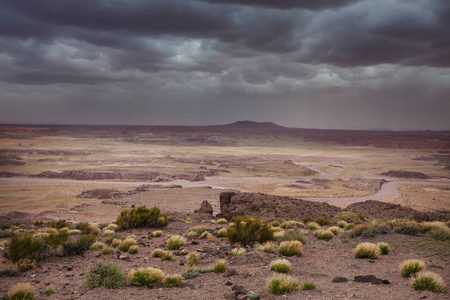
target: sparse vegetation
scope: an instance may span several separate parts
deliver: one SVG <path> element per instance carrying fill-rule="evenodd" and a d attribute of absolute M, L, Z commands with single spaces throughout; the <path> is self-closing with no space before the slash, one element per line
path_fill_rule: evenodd
<path fill-rule="evenodd" d="M 325 229 L 322 229 L 314 231 L 314 235 L 317 239 L 324 240 L 331 240 L 334 236 L 333 232 L 329 230 Z"/>
<path fill-rule="evenodd" d="M 274 242 L 270 241 L 267 242 L 262 244 L 263 245 L 258 245 L 255 250 L 258 251 L 262 251 L 268 253 L 275 253 L 276 251 L 276 244 Z"/>
<path fill-rule="evenodd" d="M 130 247 L 128 251 L 129 254 L 137 254 L 139 251 L 139 247 L 137 245 L 134 245 L 130 246 Z"/>
<path fill-rule="evenodd" d="M 443 292 L 446 290 L 446 286 L 441 276 L 433 272 L 427 271 L 423 272 L 420 272 L 415 276 L 411 279 L 414 290 L 418 291 L 429 290 L 435 292 Z"/>
<path fill-rule="evenodd" d="M 23 258 L 25 259 L 20 259 L 16 264 L 18 271 L 23 272 L 36 268 L 36 261 L 28 258 Z"/>
<path fill-rule="evenodd" d="M 297 241 L 286 241 L 281 243 L 278 249 L 278 251 L 281 255 L 286 256 L 301 256 L 302 254 L 303 249 L 303 245 L 301 242 Z"/>
<path fill-rule="evenodd" d="M 276 274 L 270 278 L 267 283 L 267 288 L 270 293 L 277 295 L 289 293 L 298 290 L 299 284 L 295 282 L 295 280 L 290 276 L 285 275 L 281 274 Z"/>
<path fill-rule="evenodd" d="M 115 223 L 122 229 L 137 228 L 155 228 L 166 227 L 169 223 L 166 215 L 160 215 L 160 209 L 155 206 L 154 208 L 148 209 L 144 207 L 140 207 L 130 210 L 123 210 L 118 217 Z"/>
<path fill-rule="evenodd" d="M 302 234 L 298 232 L 290 230 L 291 231 L 282 232 L 282 235 L 278 236 L 280 237 L 275 238 L 280 241 L 289 241 L 296 240 L 301 242 L 305 245 L 306 244 L 306 240 Z"/>
<path fill-rule="evenodd" d="M 314 222 L 309 222 L 306 226 L 311 230 L 317 230 L 321 228 L 321 227 L 318 223 Z"/>
<path fill-rule="evenodd" d="M 106 247 L 102 249 L 101 254 L 106 255 L 110 254 L 114 252 L 114 249 L 110 247 Z"/>
<path fill-rule="evenodd" d="M 56 292 L 52 289 L 47 289 L 42 293 L 45 295 L 51 295 L 55 293 Z"/>
<path fill-rule="evenodd" d="M 169 250 L 177 250 L 186 244 L 186 240 L 183 236 L 179 235 L 173 235 L 175 236 L 170 236 L 167 240 L 167 246 Z"/>
<path fill-rule="evenodd" d="M 105 245 L 104 243 L 100 242 L 95 242 L 90 248 L 89 250 L 95 251 L 96 250 L 102 249 Z"/>
<path fill-rule="evenodd" d="M 345 232 L 346 231 L 342 228 L 338 226 L 332 226 L 326 229 L 330 231 L 335 235 L 337 235 Z"/>
<path fill-rule="evenodd" d="M 421 225 L 416 222 L 412 220 L 402 219 L 396 219 L 389 222 L 388 223 L 388 224 L 392 229 L 395 233 L 401 234 L 408 235 L 416 236 L 420 234 L 422 230 Z"/>
<path fill-rule="evenodd" d="M 160 237 L 162 235 L 162 231 L 156 230 L 158 231 L 154 231 L 148 235 L 149 238 L 158 237 Z"/>
<path fill-rule="evenodd" d="M 137 242 L 135 238 L 133 237 L 128 237 L 124 240 L 119 242 L 118 249 L 125 252 L 129 251 L 130 247 L 133 246 L 137 245 Z"/>
<path fill-rule="evenodd" d="M 241 248 L 242 247 L 238 248 L 234 248 L 232 249 L 230 254 L 233 256 L 236 256 L 245 255 L 247 252 L 245 248 Z"/>
<path fill-rule="evenodd" d="M 314 220 L 314 222 L 320 225 L 320 226 L 324 226 L 329 224 L 329 220 L 328 217 L 324 216 L 323 217 L 319 217 Z"/>
<path fill-rule="evenodd" d="M 238 216 L 233 219 L 234 225 L 235 226 L 231 226 L 231 223 L 227 231 L 227 235 L 228 239 L 231 244 L 239 243 L 241 246 L 245 246 L 249 245 L 252 246 L 256 243 L 263 243 L 270 240 L 274 240 L 273 232 L 271 229 L 271 225 L 258 219 L 246 216 Z"/>
<path fill-rule="evenodd" d="M 424 270 L 426 265 L 424 261 L 417 259 L 409 259 L 411 260 L 406 260 L 402 262 L 399 266 L 399 268 L 403 277 L 407 278 L 420 272 Z"/>
<path fill-rule="evenodd" d="M 217 220 L 217 224 L 226 224 L 227 222 L 227 220 L 223 218 L 221 218 Z"/>
<path fill-rule="evenodd" d="M 380 247 L 377 245 L 372 243 L 366 242 L 357 245 L 355 250 L 354 253 L 355 258 L 365 258 L 374 259 L 378 257 L 381 253 Z"/>
<path fill-rule="evenodd" d="M 316 288 L 316 284 L 313 282 L 307 282 L 303 283 L 302 289 L 305 290 L 315 290 Z"/>
<path fill-rule="evenodd" d="M 279 259 L 272 261 L 270 264 L 270 270 L 272 270 L 279 273 L 288 273 L 290 270 L 292 265 L 288 260 L 284 259 Z"/>
<path fill-rule="evenodd" d="M 334 224 L 338 224 L 339 221 L 344 221 L 347 223 L 359 224 L 362 223 L 365 218 L 353 212 L 345 211 L 341 212 L 340 212 L 332 219 L 331 223 Z"/>
<path fill-rule="evenodd" d="M 390 251 L 388 243 L 384 242 L 382 242 L 377 244 L 379 247 L 381 251 L 381 254 L 386 255 L 387 255 Z"/>
<path fill-rule="evenodd" d="M 191 254 L 187 254 L 186 257 L 187 264 L 191 267 L 197 266 L 201 264 L 201 262 L 199 254 L 195 253 L 189 253 Z"/>
<path fill-rule="evenodd" d="M 162 270 L 149 267 L 147 268 L 140 268 L 136 271 L 132 268 L 130 271 L 127 278 L 127 282 L 132 285 L 143 286 L 151 288 L 158 284 L 162 282 L 164 278 L 164 273 Z"/>
<path fill-rule="evenodd" d="M 94 288 L 98 286 L 104 286 L 111 289 L 118 288 L 124 285 L 126 281 L 126 277 L 125 276 L 117 265 L 111 262 L 100 262 L 96 265 L 89 267 L 85 273 L 85 278 L 84 283 L 87 288 Z"/>

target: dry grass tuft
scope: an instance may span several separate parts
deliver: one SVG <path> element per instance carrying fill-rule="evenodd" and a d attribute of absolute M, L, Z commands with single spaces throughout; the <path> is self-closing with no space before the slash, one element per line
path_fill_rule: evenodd
<path fill-rule="evenodd" d="M 365 243 L 358 244 L 354 252 L 355 259 L 356 258 L 366 258 L 373 259 L 378 257 L 381 253 L 380 247 L 378 245 L 371 243 L 367 242 L 363 242 Z"/>
<path fill-rule="evenodd" d="M 420 272 L 415 276 L 412 277 L 411 280 L 414 290 L 418 291 L 429 290 L 435 292 L 444 292 L 446 288 L 446 286 L 441 276 L 433 272 L 427 271 L 423 272 Z"/>
<path fill-rule="evenodd" d="M 275 271 L 279 273 L 288 273 L 290 270 L 292 265 L 288 260 L 284 259 L 279 259 L 272 261 L 270 264 L 270 270 Z"/>
<path fill-rule="evenodd" d="M 35 299 L 34 291 L 34 287 L 31 284 L 27 283 L 18 283 L 14 285 L 8 290 L 8 296 L 10 300 L 31 300 Z"/>
<path fill-rule="evenodd" d="M 295 282 L 295 280 L 290 276 L 282 274 L 276 274 L 267 280 L 267 288 L 270 293 L 277 295 L 289 293 L 298 290 L 299 284 Z"/>
<path fill-rule="evenodd" d="M 425 262 L 421 260 L 417 259 L 409 259 L 411 260 L 406 260 L 402 262 L 399 266 L 399 270 L 401 271 L 402 276 L 406 278 L 410 277 L 415 274 L 424 270 L 425 270 L 426 266 Z"/>
<path fill-rule="evenodd" d="M 295 240 L 293 241 L 286 241 L 281 243 L 278 249 L 278 251 L 281 255 L 288 256 L 301 256 L 302 254 L 303 248 L 303 244 L 300 242 Z"/>
<path fill-rule="evenodd" d="M 186 240 L 183 236 L 179 235 L 173 235 L 175 236 L 170 236 L 167 240 L 167 246 L 169 250 L 177 250 L 186 244 Z"/>
<path fill-rule="evenodd" d="M 258 245 L 255 250 L 258 251 L 262 251 L 268 253 L 275 253 L 276 251 L 276 244 L 274 242 L 270 241 L 267 242 L 262 244 L 263 245 Z"/>

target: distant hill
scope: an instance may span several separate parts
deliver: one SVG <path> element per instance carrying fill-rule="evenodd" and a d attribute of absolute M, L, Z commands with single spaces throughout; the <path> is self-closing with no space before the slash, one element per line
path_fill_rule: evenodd
<path fill-rule="evenodd" d="M 257 122 L 246 120 L 244 121 L 237 121 L 233 123 L 222 125 L 217 125 L 221 127 L 234 128 L 239 128 L 243 129 L 247 128 L 264 129 L 280 129 L 287 128 L 271 122 Z"/>

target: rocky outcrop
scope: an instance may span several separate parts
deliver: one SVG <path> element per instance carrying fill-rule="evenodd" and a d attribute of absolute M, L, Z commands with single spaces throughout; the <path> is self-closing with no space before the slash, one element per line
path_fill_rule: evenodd
<path fill-rule="evenodd" d="M 430 177 L 425 174 L 420 172 L 408 171 L 391 171 L 393 170 L 386 172 L 381 174 L 381 175 L 398 178 L 402 178 L 421 179 L 429 179 Z"/>
<path fill-rule="evenodd" d="M 220 212 L 219 217 L 230 219 L 238 215 L 247 215 L 264 219 L 281 219 L 286 220 L 291 219 L 300 220 L 307 216 L 315 218 L 325 216 L 331 218 L 341 210 L 340 208 L 324 203 L 315 202 L 287 197 L 262 194 L 258 193 L 245 193 L 225 192 L 220 194 Z"/>
<path fill-rule="evenodd" d="M 206 200 L 204 200 L 201 204 L 201 205 L 200 209 L 194 211 L 194 213 L 200 213 L 213 214 L 213 209 L 210 203 Z"/>

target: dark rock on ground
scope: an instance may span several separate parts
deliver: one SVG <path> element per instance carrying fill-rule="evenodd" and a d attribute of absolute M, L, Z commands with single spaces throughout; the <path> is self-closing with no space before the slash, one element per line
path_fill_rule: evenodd
<path fill-rule="evenodd" d="M 204 200 L 201 204 L 200 208 L 199 209 L 194 211 L 194 213 L 202 213 L 213 214 L 213 209 L 210 203 L 206 200 Z"/>
<path fill-rule="evenodd" d="M 376 277 L 373 275 L 361 275 L 359 276 L 355 276 L 354 281 L 355 282 L 366 283 L 377 284 L 375 285 L 384 284 L 389 284 L 391 283 L 387 280 L 380 279 Z"/>

